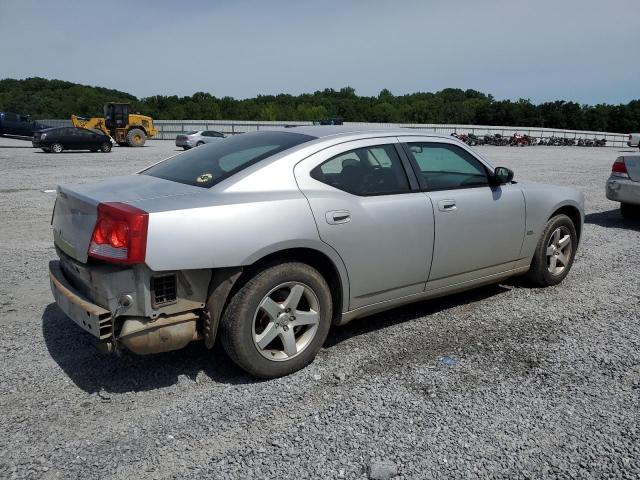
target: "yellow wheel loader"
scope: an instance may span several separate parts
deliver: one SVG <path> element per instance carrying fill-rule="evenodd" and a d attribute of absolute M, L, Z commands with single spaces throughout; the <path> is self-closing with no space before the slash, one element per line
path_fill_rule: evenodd
<path fill-rule="evenodd" d="M 131 106 L 127 103 L 112 103 L 104 104 L 104 117 L 93 117 L 89 118 L 73 115 L 71 117 L 72 124 L 76 127 L 91 129 L 98 129 L 110 136 L 117 143 L 121 146 L 139 147 L 144 145 L 147 138 L 153 138 L 158 132 L 154 126 L 152 117 L 136 114 L 129 113 Z"/>

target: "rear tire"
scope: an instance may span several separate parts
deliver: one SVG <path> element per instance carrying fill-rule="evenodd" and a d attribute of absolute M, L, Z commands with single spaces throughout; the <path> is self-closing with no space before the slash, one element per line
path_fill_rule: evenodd
<path fill-rule="evenodd" d="M 263 378 L 274 378 L 290 374 L 311 363 L 326 339 L 331 324 L 332 312 L 331 294 L 326 281 L 318 271 L 306 264 L 295 262 L 267 264 L 264 268 L 250 276 L 232 296 L 223 314 L 220 325 L 222 345 L 229 356 L 237 365 L 252 375 Z"/>
<path fill-rule="evenodd" d="M 60 153 L 64 150 L 63 145 L 57 142 L 52 144 L 50 150 L 54 153 Z"/>
<path fill-rule="evenodd" d="M 556 285 L 562 282 L 569 272 L 572 266 L 577 248 L 578 242 L 575 226 L 570 218 L 563 214 L 552 217 L 546 224 L 535 251 L 527 277 L 533 284 L 543 287 Z"/>
<path fill-rule="evenodd" d="M 622 215 L 625 219 L 634 220 L 640 219 L 640 206 L 627 203 L 620 203 L 620 211 Z"/>
<path fill-rule="evenodd" d="M 104 153 L 108 153 L 111 151 L 112 147 L 111 143 L 105 142 L 100 146 L 100 151 Z"/>
<path fill-rule="evenodd" d="M 185 151 L 190 149 L 192 147 L 188 146 L 183 146 L 183 148 Z"/>
<path fill-rule="evenodd" d="M 50 153 L 52 151 L 48 148 L 42 148 L 41 150 L 46 153 Z"/>
<path fill-rule="evenodd" d="M 146 136 L 144 131 L 138 128 L 133 128 L 128 132 L 126 137 L 127 141 L 127 145 L 131 147 L 140 147 L 144 145 L 146 140 Z"/>
<path fill-rule="evenodd" d="M 197 141 L 196 147 L 197 147 L 201 146 L 205 144 L 205 142 L 199 141 L 198 143 Z"/>

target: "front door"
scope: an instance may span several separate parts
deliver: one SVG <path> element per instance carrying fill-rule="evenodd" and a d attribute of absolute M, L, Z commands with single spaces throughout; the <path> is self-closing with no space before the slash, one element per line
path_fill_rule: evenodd
<path fill-rule="evenodd" d="M 350 291 L 349 310 L 424 291 L 430 265 L 433 245 L 433 211 L 429 198 L 416 188 L 412 189 L 394 137 L 349 142 L 329 148 L 309 157 L 295 167 L 295 175 L 300 188 L 308 199 L 322 240 L 335 249 L 344 262 L 348 272 Z"/>
<path fill-rule="evenodd" d="M 431 290 L 475 280 L 511 269 L 519 256 L 525 232 L 525 206 L 523 194 L 517 186 L 510 184 L 498 186 L 490 186 L 488 168 L 469 151 L 453 143 L 439 141 L 408 141 L 406 149 L 413 159 L 421 178 L 423 186 L 433 205 L 435 221 L 435 235 L 433 259 L 427 290 Z"/>

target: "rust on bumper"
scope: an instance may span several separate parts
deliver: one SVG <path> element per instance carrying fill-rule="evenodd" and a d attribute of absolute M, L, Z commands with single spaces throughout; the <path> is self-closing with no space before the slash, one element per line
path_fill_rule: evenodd
<path fill-rule="evenodd" d="M 111 312 L 83 298 L 69 283 L 65 278 L 60 266 L 60 261 L 49 261 L 49 267 L 50 283 L 52 292 L 55 300 L 59 308 L 78 325 L 93 336 L 103 341 L 107 341 L 111 339 L 112 333 L 112 325 Z"/>

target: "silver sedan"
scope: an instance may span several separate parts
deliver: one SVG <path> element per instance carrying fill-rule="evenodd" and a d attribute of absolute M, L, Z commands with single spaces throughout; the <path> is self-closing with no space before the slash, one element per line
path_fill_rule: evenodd
<path fill-rule="evenodd" d="M 620 202 L 620 209 L 621 213 L 625 218 L 632 219 L 640 219 L 640 155 L 625 155 L 617 158 L 613 164 L 611 173 L 606 185 L 606 195 L 609 200 Z"/>
<path fill-rule="evenodd" d="M 201 131 L 193 131 L 183 134 L 177 135 L 175 142 L 176 146 L 181 147 L 185 150 L 195 147 L 201 146 L 205 144 L 215 142 L 225 138 L 224 134 L 218 131 L 207 130 Z"/>
<path fill-rule="evenodd" d="M 197 339 L 210 349 L 218 337 L 231 359 L 251 374 L 267 378 L 288 374 L 310 363 L 324 343 L 330 327 L 404 304 L 441 296 L 524 274 L 537 286 L 558 285 L 570 271 L 583 228 L 584 196 L 574 189 L 512 180 L 514 172 L 502 167 L 494 168 L 487 159 L 456 139 L 403 129 L 354 131 L 342 127 L 320 126 L 244 134 L 186 152 L 134 174 L 90 184 L 59 187 L 52 221 L 54 240 L 59 259 L 50 263 L 51 289 L 60 308 L 108 351 L 128 350 L 142 355 L 178 349 Z"/>

